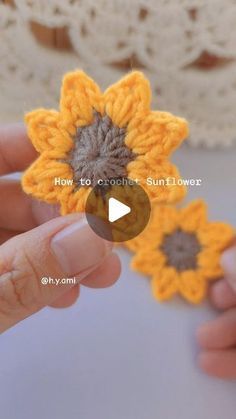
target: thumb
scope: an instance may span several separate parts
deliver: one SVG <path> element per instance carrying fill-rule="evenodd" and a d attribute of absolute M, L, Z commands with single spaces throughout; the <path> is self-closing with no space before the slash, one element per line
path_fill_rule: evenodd
<path fill-rule="evenodd" d="M 75 285 L 75 281 L 66 282 L 63 278 L 76 278 L 76 282 L 79 282 L 100 265 L 111 250 L 112 245 L 95 234 L 91 229 L 83 215 L 74 214 L 63 217 L 58 217 L 28 232 L 14 237 L 0 246 L 0 333 L 8 328 L 54 301 Z"/>
<path fill-rule="evenodd" d="M 236 292 L 236 245 L 235 245 L 225 250 L 225 251 L 222 256 L 221 260 L 221 264 L 225 273 L 226 280 L 227 280 L 232 289 Z"/>

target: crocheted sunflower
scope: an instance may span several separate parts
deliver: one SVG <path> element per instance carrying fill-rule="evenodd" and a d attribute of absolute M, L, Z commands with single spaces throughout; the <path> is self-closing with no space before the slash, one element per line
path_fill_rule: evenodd
<path fill-rule="evenodd" d="M 146 191 L 151 201 L 166 202 L 176 202 L 183 197 L 185 190 L 184 186 L 166 185 L 157 187 L 153 185 L 147 186 L 146 177 L 151 177 L 155 179 L 172 178 L 179 179 L 179 174 L 177 168 L 169 162 L 168 158 L 170 154 L 182 141 L 188 135 L 188 128 L 185 120 L 174 116 L 169 113 L 150 110 L 151 93 L 149 83 L 142 73 L 134 71 L 129 74 L 102 93 L 96 83 L 82 71 L 69 72 L 64 78 L 61 91 L 60 109 L 58 112 L 54 110 L 38 109 L 27 114 L 25 119 L 28 129 L 28 135 L 35 148 L 40 154 L 39 158 L 31 165 L 22 178 L 22 184 L 25 192 L 32 195 L 38 199 L 51 203 L 59 203 L 61 207 L 61 214 L 79 211 L 84 211 L 87 197 L 92 188 L 101 180 L 127 178 L 137 181 Z M 65 179 L 64 186 L 56 184 L 55 179 Z"/>
<path fill-rule="evenodd" d="M 219 278 L 224 274 L 220 265 L 220 257 L 221 253 L 232 241 L 234 237 L 234 230 L 230 225 L 220 222 L 211 222 L 207 221 L 207 211 L 205 203 L 200 200 L 191 202 L 187 207 L 180 209 L 169 206 L 155 206 L 149 223 L 144 232 L 129 242 L 126 242 L 126 246 L 135 251 L 135 255 L 132 261 L 132 267 L 136 270 L 152 277 L 151 284 L 154 297 L 160 301 L 169 299 L 178 292 L 187 300 L 192 303 L 198 303 L 202 301 L 206 293 L 208 281 L 214 280 Z"/>

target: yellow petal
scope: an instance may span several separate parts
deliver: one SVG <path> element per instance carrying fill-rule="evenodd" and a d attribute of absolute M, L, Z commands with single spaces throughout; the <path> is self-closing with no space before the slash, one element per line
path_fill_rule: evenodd
<path fill-rule="evenodd" d="M 138 251 L 136 255 L 133 257 L 131 264 L 132 268 L 137 271 L 145 274 L 152 275 L 153 275 L 160 271 L 160 269 L 164 266 L 165 262 L 165 258 L 162 252 L 158 251 L 159 250 L 148 249 L 144 249 L 139 251 Z"/>
<path fill-rule="evenodd" d="M 174 268 L 164 268 L 163 270 L 158 273 L 154 276 L 153 277 L 151 284 L 153 296 L 158 300 L 160 301 L 164 301 L 170 299 L 177 291 L 177 279 L 178 275 Z"/>
<path fill-rule="evenodd" d="M 160 230 L 165 234 L 169 234 L 175 231 L 178 227 L 178 213 L 175 207 L 170 205 L 161 205 L 155 204 L 153 205 L 152 214 L 153 212 L 152 221 L 152 228 L 155 230 Z"/>
<path fill-rule="evenodd" d="M 154 201 L 158 203 L 175 203 L 182 199 L 186 193 L 186 187 L 178 184 L 181 180 L 178 170 L 166 157 L 154 157 L 151 151 L 144 156 L 140 156 L 128 164 L 127 168 L 128 176 L 131 179 L 138 180 L 147 193 L 151 201 Z M 158 184 L 154 184 L 154 182 L 158 182 Z"/>
<path fill-rule="evenodd" d="M 62 122 L 63 127 L 69 131 L 73 136 L 75 133 L 76 127 L 90 124 L 93 119 L 93 115 L 94 109 L 102 114 L 104 109 L 102 94 L 97 84 L 82 71 L 75 71 L 66 74 L 63 80 L 61 92 L 61 97 L 60 106 Z"/>
<path fill-rule="evenodd" d="M 208 279 L 212 279 L 214 280 L 219 278 L 223 275 L 223 271 L 220 264 L 220 252 L 216 250 L 212 249 L 205 249 L 199 253 L 197 258 L 198 260 L 198 270 L 200 270 L 203 276 Z"/>
<path fill-rule="evenodd" d="M 152 218 L 150 218 L 149 222 L 145 229 L 137 236 L 135 238 L 125 242 L 125 245 L 129 250 L 136 251 L 143 248 L 145 246 L 151 247 L 152 249 L 156 249 L 162 243 L 163 233 L 161 229 L 161 228 L 156 227 L 156 226 L 153 222 Z"/>
<path fill-rule="evenodd" d="M 179 274 L 178 283 L 178 289 L 181 295 L 188 301 L 192 303 L 197 304 L 201 302 L 204 298 L 206 293 L 206 283 L 202 275 L 197 271 L 191 270 L 186 270 L 188 271 L 184 271 Z"/>
<path fill-rule="evenodd" d="M 205 202 L 201 200 L 194 200 L 189 204 L 185 207 L 180 210 L 179 220 L 181 228 L 186 231 L 189 232 L 194 232 L 198 230 L 207 223 L 207 210 Z"/>
<path fill-rule="evenodd" d="M 105 107 L 105 113 L 112 119 L 113 123 L 121 127 L 126 126 L 133 117 L 134 117 L 139 111 L 142 117 L 150 107 L 151 95 L 150 85 L 148 81 L 141 72 L 133 71 L 119 81 L 108 88 L 104 93 Z"/>
<path fill-rule="evenodd" d="M 60 123 L 59 113 L 53 110 L 37 109 L 25 115 L 25 120 L 27 127 L 28 135 L 30 139 L 36 150 L 40 153 L 44 151 L 57 150 L 58 152 L 58 156 L 62 157 L 72 148 L 73 144 L 72 140 L 68 134 L 65 130 L 59 128 L 59 121 Z"/>
<path fill-rule="evenodd" d="M 64 191 L 62 190 L 68 189 L 68 186 L 64 187 L 65 186 L 55 185 L 55 178 L 59 178 L 63 179 L 72 180 L 73 176 L 70 166 L 65 163 L 60 162 L 54 159 L 50 154 L 50 152 L 43 154 L 27 169 L 22 178 L 22 185 L 23 189 L 27 194 L 31 194 L 38 199 L 45 201 L 49 203 L 56 203 L 60 202 L 60 194 Z"/>
<path fill-rule="evenodd" d="M 186 121 L 171 114 L 166 112 L 150 111 L 145 116 L 137 115 L 133 118 L 130 121 L 127 128 L 127 134 L 125 140 L 127 146 L 137 154 L 145 154 L 152 149 L 155 150 L 157 156 L 160 155 L 168 155 L 188 136 L 188 126 Z"/>
<path fill-rule="evenodd" d="M 234 238 L 235 234 L 233 227 L 229 225 L 222 222 L 210 222 L 198 231 L 198 237 L 202 245 L 215 249 L 217 249 L 221 251 L 225 249 L 226 247 L 230 245 Z"/>
<path fill-rule="evenodd" d="M 61 213 L 61 215 L 64 215 L 77 212 L 85 212 L 86 206 L 86 202 L 91 189 L 90 187 L 82 187 L 77 190 L 78 191 L 70 190 L 65 190 L 65 193 L 60 195 Z"/>

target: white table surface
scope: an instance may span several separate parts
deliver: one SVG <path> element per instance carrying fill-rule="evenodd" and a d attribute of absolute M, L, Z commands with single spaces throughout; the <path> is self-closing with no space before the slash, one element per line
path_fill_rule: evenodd
<path fill-rule="evenodd" d="M 62 310 L 46 309 L 21 323 L 1 336 L 0 353 L 0 418 L 5 419 L 223 419 L 236 419 L 236 381 L 228 382 L 207 377 L 197 368 L 196 361 L 197 348 L 194 335 L 197 326 L 206 320 L 216 316 L 216 312 L 205 303 L 199 307 L 193 307 L 179 299 L 160 305 L 152 297 L 147 279 L 129 270 L 130 254 L 124 250 L 118 250 L 122 260 L 123 272 L 119 281 L 112 288 L 104 290 L 94 290 L 83 288 L 79 302 L 70 309 Z M 209 202 L 211 219 L 227 220 L 236 225 L 236 179 L 235 172 L 236 150 L 222 151 L 212 151 L 194 150 L 184 146 L 175 156 L 175 160 L 179 165 L 183 176 L 203 178 L 203 184 L 201 188 L 191 187 L 188 199 L 202 195 Z"/>

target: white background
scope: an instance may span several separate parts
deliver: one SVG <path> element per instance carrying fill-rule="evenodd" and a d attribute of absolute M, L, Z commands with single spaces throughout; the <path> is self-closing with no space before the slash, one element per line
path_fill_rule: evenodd
<path fill-rule="evenodd" d="M 196 366 L 196 357 L 198 350 L 195 339 L 196 326 L 218 314 L 206 303 L 198 307 L 191 306 L 179 299 L 161 305 L 152 298 L 147 279 L 129 270 L 130 253 L 122 249 L 118 252 L 121 256 L 123 270 L 121 278 L 115 286 L 106 290 L 92 290 L 83 288 L 79 302 L 70 309 L 62 310 L 46 309 L 26 320 L 1 336 L 0 353 L 0 418 L 6 419 L 236 419 L 236 381 L 228 382 L 207 377 Z M 223 151 L 212 151 L 194 150 L 184 146 L 175 156 L 175 160 L 178 164 L 184 177 L 203 178 L 203 187 L 191 187 L 187 200 L 195 197 L 204 197 L 209 203 L 211 220 L 224 220 L 236 224 L 236 199 L 235 150 Z"/>

